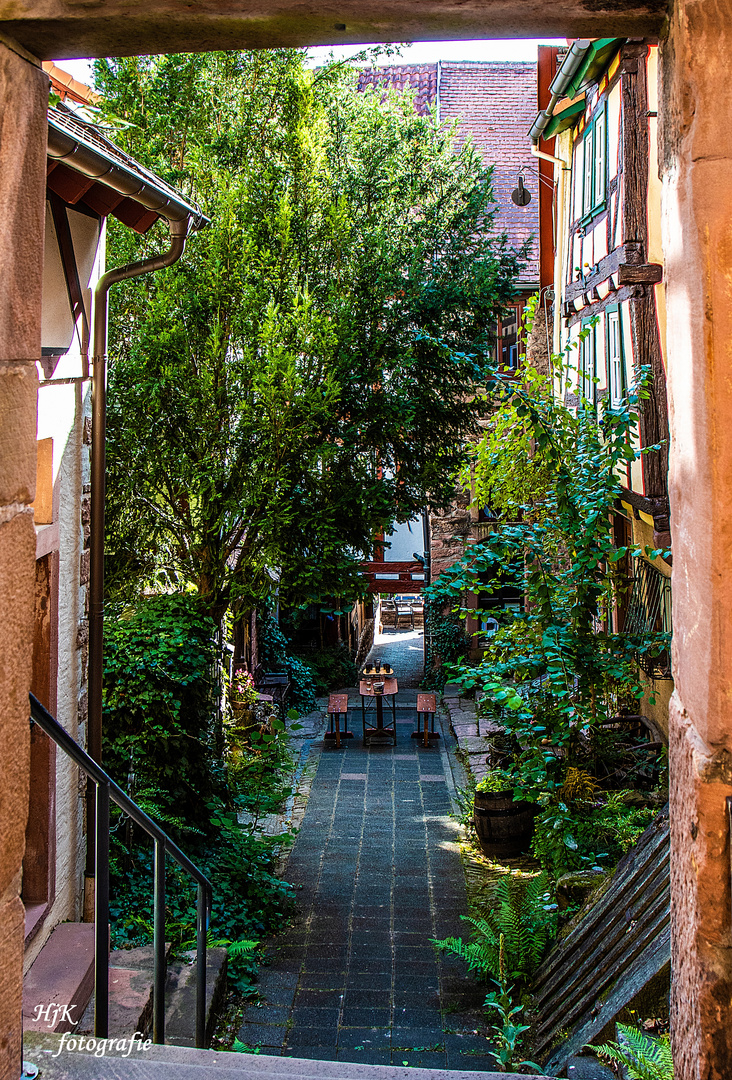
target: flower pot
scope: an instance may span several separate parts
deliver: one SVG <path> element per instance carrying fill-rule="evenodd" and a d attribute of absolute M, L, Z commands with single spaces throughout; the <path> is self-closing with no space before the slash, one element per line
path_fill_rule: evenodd
<path fill-rule="evenodd" d="M 482 851 L 491 858 L 497 859 L 516 856 L 528 851 L 534 831 L 534 818 L 537 811 L 536 804 L 523 800 L 515 801 L 511 789 L 498 792 L 476 792 L 474 802 L 474 811 L 473 820 Z"/>

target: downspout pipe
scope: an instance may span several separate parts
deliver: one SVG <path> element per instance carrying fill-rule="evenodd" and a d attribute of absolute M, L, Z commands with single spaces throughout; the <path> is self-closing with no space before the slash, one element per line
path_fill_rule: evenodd
<path fill-rule="evenodd" d="M 90 541 L 88 705 L 87 750 L 95 762 L 101 763 L 102 753 L 103 622 L 106 461 L 106 375 L 109 289 L 114 284 L 160 270 L 174 264 L 183 254 L 192 219 L 189 215 L 177 220 L 168 220 L 171 242 L 168 250 L 155 256 L 110 270 L 101 277 L 94 291 L 93 347 L 91 501 Z M 94 784 L 90 781 L 87 788 L 87 879 L 93 879 L 95 865 L 94 830 L 95 797 Z M 85 913 L 90 913 L 90 897 L 85 895 Z"/>
<path fill-rule="evenodd" d="M 570 171 L 569 163 L 562 159 L 539 150 L 536 144 L 532 144 L 531 151 L 533 156 L 553 163 L 558 174 L 556 178 L 556 205 L 554 213 L 554 240 L 555 250 L 554 273 L 554 293 L 555 315 L 553 329 L 553 352 L 556 356 L 560 351 L 560 330 L 559 307 L 561 296 L 562 277 L 564 254 L 564 232 L 561 227 L 563 214 L 565 174 Z"/>

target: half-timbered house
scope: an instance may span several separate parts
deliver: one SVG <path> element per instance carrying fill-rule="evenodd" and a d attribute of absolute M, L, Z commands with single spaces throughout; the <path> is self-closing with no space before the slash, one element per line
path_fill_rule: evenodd
<path fill-rule="evenodd" d="M 664 351 L 665 312 L 661 260 L 661 196 L 656 157 L 657 47 L 638 41 L 608 38 L 573 42 L 567 51 L 540 48 L 539 112 L 530 134 L 543 166 L 555 167 L 554 217 L 541 214 L 542 265 L 553 268 L 553 281 L 542 280 L 544 294 L 554 304 L 553 352 L 567 357 L 557 391 L 570 407 L 598 406 L 604 398 L 616 405 L 646 370 L 649 395 L 640 401 L 637 446 L 645 450 L 620 478 L 622 493 L 616 502 L 613 523 L 617 544 L 650 552 L 670 549 L 667 475 L 669 439 Z M 615 631 L 671 630 L 670 557 L 644 555 L 624 563 L 629 582 L 613 613 Z M 650 688 L 642 709 L 666 732 L 671 688 L 669 656 L 643 661 Z"/>

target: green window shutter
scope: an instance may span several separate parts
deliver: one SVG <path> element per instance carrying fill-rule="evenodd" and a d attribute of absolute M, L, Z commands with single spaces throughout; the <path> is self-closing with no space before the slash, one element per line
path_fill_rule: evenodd
<path fill-rule="evenodd" d="M 593 142 L 593 128 L 589 127 L 585 135 L 584 142 L 584 169 L 582 214 L 586 215 L 592 210 L 594 203 L 594 178 L 593 173 L 594 165 Z"/>
<path fill-rule="evenodd" d="M 604 104 L 594 123 L 594 193 L 593 206 L 598 206 L 604 203 L 606 194 L 606 147 L 607 143 L 606 132 L 606 114 Z"/>

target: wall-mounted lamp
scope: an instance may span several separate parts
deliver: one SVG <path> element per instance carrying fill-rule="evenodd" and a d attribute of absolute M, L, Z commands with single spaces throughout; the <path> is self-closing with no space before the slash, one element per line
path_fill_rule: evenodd
<path fill-rule="evenodd" d="M 526 206 L 531 200 L 531 193 L 524 186 L 522 173 L 519 173 L 517 181 L 517 186 L 513 191 L 511 197 L 513 202 L 518 206 Z"/>

